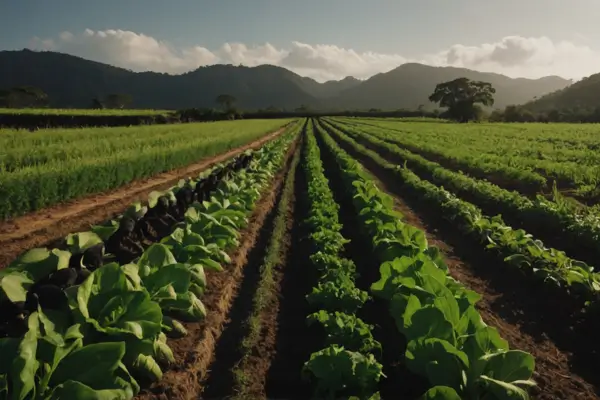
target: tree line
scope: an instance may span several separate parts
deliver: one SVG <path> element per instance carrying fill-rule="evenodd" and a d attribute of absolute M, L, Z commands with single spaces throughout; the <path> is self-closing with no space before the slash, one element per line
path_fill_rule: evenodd
<path fill-rule="evenodd" d="M 338 113 L 351 115 L 366 114 L 377 116 L 417 116 L 448 119 L 463 123 L 485 119 L 495 122 L 600 122 L 600 106 L 593 109 L 584 109 L 579 107 L 535 113 L 523 106 L 511 105 L 502 110 L 496 110 L 487 116 L 482 106 L 492 107 L 494 103 L 495 88 L 488 82 L 473 81 L 464 77 L 437 84 L 433 92 L 429 97 L 429 101 L 436 103 L 445 110 L 425 111 L 423 104 L 416 110 L 383 111 L 378 109 L 371 109 L 367 112 L 363 111 L 343 111 Z M 8 89 L 0 90 L 0 108 L 45 108 L 49 106 L 49 96 L 41 89 L 30 86 L 19 86 Z M 237 98 L 229 94 L 221 94 L 214 99 L 220 109 L 210 108 L 180 110 L 178 114 L 184 120 L 190 121 L 197 120 L 238 119 L 243 117 L 243 112 L 236 107 Z M 91 100 L 90 109 L 122 109 L 131 107 L 133 100 L 130 95 L 115 93 L 100 97 L 96 97 Z M 320 112 L 310 110 L 308 106 L 303 105 L 293 110 L 281 110 L 274 106 L 252 112 L 271 117 L 278 114 L 320 114 Z"/>

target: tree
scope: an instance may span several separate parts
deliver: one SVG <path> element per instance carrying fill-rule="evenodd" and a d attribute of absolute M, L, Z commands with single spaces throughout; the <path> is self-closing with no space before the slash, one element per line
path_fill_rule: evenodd
<path fill-rule="evenodd" d="M 42 89 L 31 86 L 20 86 L 18 87 L 14 87 L 7 90 L 0 90 L 0 105 L 4 107 L 13 108 L 38 107 L 48 107 L 48 96 Z"/>
<path fill-rule="evenodd" d="M 233 105 L 236 101 L 235 97 L 232 96 L 227 94 L 222 94 L 218 96 L 217 95 L 216 102 L 219 104 L 223 107 L 224 111 L 226 111 L 231 110 Z"/>
<path fill-rule="evenodd" d="M 104 103 L 107 108 L 122 109 L 131 104 L 132 100 L 132 96 L 125 94 L 109 94 L 106 98 Z"/>
<path fill-rule="evenodd" d="M 95 97 L 97 98 L 93 98 L 92 101 L 91 108 L 94 109 L 104 109 L 104 105 L 102 101 L 99 98 Z"/>
<path fill-rule="evenodd" d="M 442 107 L 448 107 L 447 113 L 450 118 L 462 122 L 466 122 L 477 119 L 481 113 L 481 109 L 476 106 L 476 102 L 486 106 L 492 106 L 494 103 L 493 95 L 496 91 L 490 83 L 479 81 L 471 81 L 467 78 L 459 78 L 452 81 L 437 84 L 433 94 L 429 98 L 430 102 L 438 103 Z"/>

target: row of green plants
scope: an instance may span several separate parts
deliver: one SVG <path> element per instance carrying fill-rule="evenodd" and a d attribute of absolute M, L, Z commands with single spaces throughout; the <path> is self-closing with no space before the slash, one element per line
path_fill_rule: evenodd
<path fill-rule="evenodd" d="M 81 129 L 65 131 L 57 130 L 42 131 L 25 135 L 21 132 L 17 134 L 4 133 L 0 138 L 0 144 L 6 153 L 0 172 L 0 197 L 3 201 L 0 211 L 0 219 L 7 219 L 72 199 L 117 188 L 138 179 L 150 177 L 162 172 L 185 166 L 203 159 L 251 142 L 284 125 L 290 120 L 254 120 L 250 121 L 225 123 L 221 122 L 195 125 Z M 114 136 L 120 138 L 113 144 Z M 88 133 L 92 138 L 87 142 Z M 70 144 L 65 141 L 76 140 Z"/>
<path fill-rule="evenodd" d="M 529 169 L 511 165 L 506 162 L 488 161 L 482 158 L 481 151 L 476 152 L 471 148 L 465 146 L 461 147 L 449 147 L 447 143 L 438 140 L 436 135 L 431 133 L 425 141 L 421 135 L 410 135 L 394 134 L 372 124 L 366 127 L 370 133 L 387 142 L 401 146 L 428 159 L 434 159 L 452 169 L 462 170 L 475 178 L 493 180 L 500 183 L 502 187 L 527 193 L 544 191 L 548 184 L 547 179 L 541 175 Z M 344 121 L 342 126 L 358 129 L 365 126 L 355 121 Z"/>
<path fill-rule="evenodd" d="M 406 339 L 405 363 L 409 370 L 427 378 L 432 387 L 422 397 L 428 399 L 529 399 L 527 388 L 535 384 L 531 379 L 535 363 L 531 354 L 517 350 L 510 350 L 507 342 L 501 338 L 496 329 L 485 324 L 474 305 L 481 297 L 476 293 L 467 289 L 449 275 L 447 267 L 439 250 L 428 245 L 424 232 L 403 222 L 401 214 L 393 210 L 393 199 L 378 189 L 356 160 L 352 159 L 324 130 L 319 130 L 319 136 L 323 144 L 334 156 L 348 192 L 353 193 L 353 203 L 364 237 L 371 240 L 373 255 L 380 261 L 380 280 L 371 286 L 372 294 L 387 301 L 389 309 L 398 329 Z"/>
<path fill-rule="evenodd" d="M 375 353 L 381 355 L 381 344 L 373 339 L 372 328 L 356 315 L 369 298 L 368 293 L 358 288 L 355 284 L 357 271 L 353 261 L 343 257 L 344 247 L 349 241 L 341 235 L 342 226 L 338 218 L 339 206 L 335 201 L 324 172 L 319 150 L 314 136 L 312 124 L 308 124 L 306 134 L 306 145 L 304 151 L 303 166 L 308 184 L 307 194 L 311 210 L 304 222 L 308 226 L 311 249 L 309 258 L 313 268 L 317 269 L 320 276 L 311 293 L 307 295 L 307 301 L 315 311 L 306 318 L 309 325 L 318 324 L 325 333 L 325 348 L 311 354 L 303 369 L 303 375 L 315 384 L 315 394 L 317 398 L 333 399 L 350 396 L 362 399 L 378 399 L 377 385 L 383 374 L 383 367 L 375 357 Z"/>
<path fill-rule="evenodd" d="M 518 178 L 518 170 L 523 171 L 521 177 L 533 184 L 540 183 L 540 176 L 550 182 L 554 179 L 561 188 L 576 189 L 577 196 L 588 197 L 593 195 L 598 181 L 598 162 L 600 158 L 597 153 L 597 143 L 592 125 L 589 129 L 582 129 L 581 125 L 573 126 L 564 125 L 550 126 L 546 124 L 533 125 L 533 124 L 509 126 L 487 124 L 464 128 L 448 126 L 433 126 L 420 129 L 403 124 L 380 121 L 367 121 L 371 126 L 380 128 L 386 133 L 393 133 L 393 139 L 400 140 L 403 144 L 410 144 L 422 149 L 431 147 L 434 152 L 480 165 L 486 170 L 492 171 L 505 167 L 513 169 Z M 363 122 L 354 119 L 352 123 Z"/>
<path fill-rule="evenodd" d="M 253 373 L 251 362 L 252 356 L 256 356 L 255 352 L 264 332 L 264 326 L 262 322 L 262 313 L 268 310 L 278 294 L 275 273 L 285 263 L 286 252 L 285 237 L 288 233 L 288 225 L 289 211 L 294 194 L 296 170 L 300 160 L 300 151 L 296 151 L 289 167 L 280 199 L 278 203 L 271 235 L 260 270 L 260 280 L 252 299 L 253 305 L 251 314 L 245 322 L 248 330 L 240 345 L 241 355 L 240 361 L 233 367 L 234 384 L 232 400 L 243 400 L 252 398 L 253 394 L 251 385 L 249 385 L 250 378 L 249 374 Z"/>
<path fill-rule="evenodd" d="M 210 200 L 195 204 L 186 211 L 185 220 L 173 227 L 172 234 L 147 248 L 139 259 L 125 265 L 110 263 L 95 270 L 81 283 L 64 289 L 63 295 L 49 303 L 40 297 L 35 309 L 26 318 L 27 329 L 23 336 L 0 338 L 0 359 L 11 361 L 0 363 L 0 399 L 41 399 L 74 398 L 130 399 L 139 392 L 141 386 L 162 378 L 162 368 L 174 362 L 173 354 L 167 343 L 167 336 L 180 337 L 187 333 L 182 322 L 201 321 L 207 313 L 200 299 L 206 286 L 206 270 L 223 271 L 223 264 L 230 261 L 227 251 L 239 245 L 239 231 L 247 224 L 247 217 L 281 165 L 297 130 L 293 130 L 260 148 L 250 170 L 238 172 L 231 180 L 222 180 Z M 28 290 L 45 276 L 69 268 L 69 261 L 75 254 L 102 240 L 93 231 L 70 235 L 67 239 L 71 251 L 41 248 L 28 251 L 0 273 L 0 302 L 28 302 Z M 196 183 L 192 180 L 186 180 L 170 191 Z"/>
<path fill-rule="evenodd" d="M 552 248 L 548 248 L 539 240 L 521 229 L 515 229 L 505 224 L 500 216 L 486 217 L 478 207 L 457 197 L 443 188 L 421 179 L 406 166 L 401 167 L 387 161 L 376 152 L 368 149 L 334 128 L 329 127 L 328 131 L 338 140 L 351 147 L 355 152 L 369 159 L 388 172 L 408 193 L 434 206 L 438 214 L 462 231 L 495 253 L 506 263 L 521 270 L 525 275 L 565 290 L 568 294 L 583 300 L 582 304 L 596 302 L 600 293 L 600 276 L 594 272 L 594 268 L 582 262 L 570 258 L 563 252 Z"/>
<path fill-rule="evenodd" d="M 568 252 L 571 256 L 592 263 L 600 253 L 600 215 L 589 209 L 576 210 L 555 191 L 554 202 L 540 195 L 533 199 L 526 198 L 517 192 L 505 190 L 489 182 L 475 179 L 463 174 L 454 172 L 411 152 L 377 138 L 364 129 L 358 130 L 348 128 L 343 130 L 344 134 L 369 147 L 375 149 L 384 156 L 404 163 L 421 178 L 446 188 L 457 195 L 478 206 L 488 214 L 493 215 L 501 214 L 512 226 L 521 226 L 532 232 L 541 239 Z M 325 124 L 334 129 L 335 125 Z"/>

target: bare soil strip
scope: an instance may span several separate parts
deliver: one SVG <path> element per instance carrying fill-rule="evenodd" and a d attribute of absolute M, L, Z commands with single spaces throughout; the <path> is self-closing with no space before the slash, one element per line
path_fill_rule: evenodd
<path fill-rule="evenodd" d="M 229 313 L 226 326 L 217 344 L 212 362 L 208 369 L 208 375 L 202 384 L 204 388 L 202 398 L 207 399 L 221 399 L 229 397 L 235 384 L 233 369 L 243 356 L 241 349 L 241 341 L 248 335 L 248 328 L 246 324 L 253 311 L 254 303 L 253 299 L 261 279 L 261 267 L 270 243 L 279 205 L 283 198 L 284 188 L 277 195 L 276 203 L 267 216 L 261 228 L 255 245 L 247 257 L 247 263 L 243 270 L 243 277 L 235 299 Z M 292 172 L 290 167 L 294 157 L 290 157 L 288 161 L 286 177 Z M 294 150 L 295 155 L 299 147 Z"/>
<path fill-rule="evenodd" d="M 306 318 L 312 310 L 305 298 L 311 291 L 318 278 L 316 271 L 309 262 L 310 249 L 307 226 L 303 222 L 308 214 L 309 208 L 306 177 L 300 165 L 296 170 L 295 185 L 296 200 L 291 221 L 292 225 L 289 240 L 291 244 L 285 263 L 285 270 L 280 272 L 278 297 L 275 301 L 278 308 L 269 311 L 264 317 L 263 323 L 266 328 L 263 341 L 253 354 L 256 370 L 260 377 L 254 380 L 257 396 L 251 399 L 266 399 L 305 400 L 312 397 L 312 389 L 308 382 L 302 380 L 301 372 L 305 362 L 309 360 L 311 353 L 323 347 L 324 339 L 316 326 L 307 327 Z"/>
<path fill-rule="evenodd" d="M 179 400 L 199 399 L 203 389 L 201 382 L 206 378 L 209 365 L 214 359 L 214 352 L 217 342 L 224 331 L 228 316 L 234 301 L 239 291 L 242 277 L 252 251 L 256 247 L 261 245 L 259 241 L 260 231 L 275 204 L 283 185 L 284 178 L 287 172 L 288 161 L 293 153 L 296 144 L 291 145 L 286 157 L 285 167 L 280 171 L 275 178 L 272 186 L 258 203 L 250 218 L 248 226 L 241 232 L 242 243 L 231 255 L 232 263 L 226 267 L 225 271 L 218 273 L 207 272 L 207 290 L 202 300 L 207 310 L 207 317 L 202 323 L 184 323 L 189 335 L 168 342 L 174 354 L 177 363 L 165 372 L 161 381 L 138 395 L 136 399 Z"/>
<path fill-rule="evenodd" d="M 155 190 L 165 190 L 176 184 L 180 179 L 190 176 L 195 177 L 204 170 L 215 164 L 222 162 L 248 149 L 255 149 L 284 132 L 286 127 L 282 128 L 246 145 L 231 150 L 227 152 L 201 161 L 183 168 L 173 170 L 144 180 L 136 181 L 112 191 L 87 197 L 41 210 L 12 220 L 0 222 L 0 246 L 3 250 L 0 255 L 0 268 L 5 267 L 19 255 L 30 248 L 44 246 L 53 241 L 62 238 L 70 233 L 89 229 L 90 225 L 100 223 L 117 215 L 134 202 L 147 199 L 148 193 Z"/>
<path fill-rule="evenodd" d="M 598 376 L 594 372 L 598 363 L 596 354 L 588 339 L 577 335 L 570 327 L 568 312 L 540 294 L 520 276 L 511 273 L 505 265 L 484 252 L 481 244 L 476 246 L 424 204 L 401 190 L 396 179 L 367 158 L 358 154 L 341 142 L 337 143 L 362 163 L 363 167 L 377 179 L 380 188 L 393 196 L 396 208 L 404 214 L 406 222 L 424 231 L 430 244 L 438 247 L 443 251 L 452 276 L 483 297 L 476 305 L 486 323 L 497 328 L 501 336 L 507 340 L 512 348 L 530 352 L 536 359 L 536 371 L 533 376 L 539 386 L 533 393 L 536 399 L 550 400 L 569 399 L 600 399 Z M 402 200 L 410 201 L 412 209 Z M 573 355 L 573 350 L 578 350 L 578 356 Z"/>
<path fill-rule="evenodd" d="M 404 355 L 406 348 L 406 341 L 397 329 L 394 321 L 389 312 L 389 306 L 386 301 L 379 299 L 371 299 L 360 311 L 358 316 L 365 322 L 374 326 L 373 333 L 374 338 L 380 342 L 383 350 L 382 355 L 374 355 L 383 366 L 383 371 L 387 378 L 382 378 L 379 385 L 379 390 L 383 399 L 404 398 L 416 398 L 427 390 L 428 386 L 427 381 L 409 371 L 404 364 Z M 354 261 L 360 275 L 356 282 L 358 288 L 370 293 L 370 285 L 380 279 L 379 264 L 372 254 L 370 238 L 366 238 L 362 236 L 350 194 L 346 192 L 342 184 L 342 179 L 337 170 L 333 156 L 318 138 L 326 176 L 328 180 L 336 202 L 340 205 L 339 220 L 342 225 L 342 235 L 351 242 L 344 246 L 345 257 Z"/>
<path fill-rule="evenodd" d="M 276 353 L 277 327 L 277 317 L 280 307 L 282 292 L 282 282 L 289 260 L 292 244 L 293 230 L 297 225 L 294 213 L 296 198 L 295 183 L 298 178 L 298 172 L 300 168 L 296 165 L 294 176 L 288 175 L 289 184 L 292 185 L 286 205 L 285 213 L 283 216 L 285 223 L 283 238 L 280 244 L 280 257 L 281 262 L 273 267 L 271 289 L 267 302 L 258 317 L 260 329 L 259 335 L 254 345 L 241 363 L 237 372 L 238 376 L 238 384 L 244 387 L 234 387 L 235 399 L 244 400 L 249 398 L 254 399 L 266 399 L 266 384 L 267 374 Z M 297 150 L 301 153 L 301 147 Z"/>

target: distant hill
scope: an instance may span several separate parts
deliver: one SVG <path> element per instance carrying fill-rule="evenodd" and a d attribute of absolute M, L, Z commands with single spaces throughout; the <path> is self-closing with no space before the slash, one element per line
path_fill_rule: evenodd
<path fill-rule="evenodd" d="M 600 108 L 600 73 L 589 76 L 565 88 L 554 92 L 541 97 L 524 105 L 523 108 L 536 113 L 540 113 L 549 112 L 555 110 L 561 111 L 568 110 L 592 111 Z"/>
<path fill-rule="evenodd" d="M 53 52 L 21 51 L 0 51 L 0 89 L 26 85 L 42 88 L 49 96 L 51 106 L 65 108 L 86 108 L 91 106 L 92 99 L 114 93 L 130 94 L 133 99 L 132 107 L 167 109 L 216 107 L 215 98 L 221 94 L 230 94 L 236 98 L 238 107 L 245 109 L 267 108 L 271 106 L 291 110 L 304 105 L 317 109 L 363 109 L 378 108 L 391 110 L 402 108 L 415 109 L 421 104 L 432 107 L 427 98 L 438 83 L 463 76 L 492 83 L 497 90 L 495 107 L 503 107 L 509 104 L 521 104 L 543 95 L 566 87 L 571 82 L 558 77 L 547 77 L 535 80 L 519 78 L 513 79 L 502 75 L 448 67 L 432 67 L 416 63 L 405 64 L 389 72 L 376 75 L 364 81 L 349 77 L 339 81 L 318 82 L 310 78 L 301 76 L 284 68 L 271 65 L 252 67 L 225 65 L 205 66 L 184 74 L 178 75 L 150 72 L 139 73 L 70 55 Z"/>
<path fill-rule="evenodd" d="M 449 81 L 460 77 L 489 82 L 496 90 L 494 108 L 502 108 L 511 104 L 521 104 L 531 100 L 535 97 L 564 88 L 572 82 L 556 76 L 551 76 L 538 79 L 512 78 L 499 74 L 480 72 L 463 68 L 445 67 L 436 67 L 415 63 L 406 63 L 389 72 L 377 74 L 359 85 L 342 91 L 340 95 L 330 100 L 341 108 L 365 108 L 369 107 L 385 109 L 398 108 L 415 109 L 421 104 L 428 108 L 434 108 L 435 104 L 428 102 L 428 97 L 433 91 L 437 83 Z"/>

